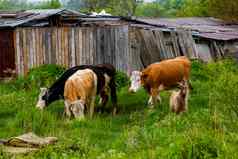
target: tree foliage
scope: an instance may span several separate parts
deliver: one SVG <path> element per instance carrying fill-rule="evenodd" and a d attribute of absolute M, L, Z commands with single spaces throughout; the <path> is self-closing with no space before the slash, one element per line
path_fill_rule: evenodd
<path fill-rule="evenodd" d="M 208 1 L 208 5 L 207 9 L 209 13 L 210 16 L 221 18 L 228 21 L 238 21 L 238 1 L 236 0 L 206 0 Z"/>
<path fill-rule="evenodd" d="M 238 0 L 156 0 L 151 3 L 143 3 L 143 0 L 49 0 L 43 1 L 39 3 L 33 3 L 28 0 L 0 0 L 0 10 L 12 10 L 35 9 L 42 9 L 59 8 L 63 6 L 64 7 L 88 13 L 93 12 L 99 12 L 104 9 L 107 12 L 113 15 L 128 16 L 158 17 L 180 17 L 182 16 L 187 17 L 198 16 L 203 17 L 207 17 L 207 16 L 220 18 L 231 22 L 238 21 Z"/>
<path fill-rule="evenodd" d="M 208 9 L 208 2 L 210 1 L 206 0 L 183 0 L 183 2 L 179 9 L 177 11 L 176 16 L 183 16 L 190 17 L 194 16 L 199 17 L 209 16 Z"/>
<path fill-rule="evenodd" d="M 65 7 L 78 10 L 85 12 L 99 12 L 103 9 L 110 13 L 114 15 L 129 16 L 131 16 L 135 14 L 136 10 L 136 7 L 143 1 L 133 0 L 69 0 Z"/>
<path fill-rule="evenodd" d="M 179 17 L 181 16 L 190 17 L 194 16 L 199 17 L 208 17 L 206 16 L 220 18 L 229 21 L 238 21 L 238 1 L 236 0 L 225 0 L 227 1 L 221 0 L 156 0 L 155 2 L 148 4 L 143 4 L 137 7 L 137 11 L 136 12 L 138 16 L 150 16 L 152 17 L 157 16 L 161 17 L 164 16 L 168 17 L 171 16 L 175 16 Z"/>
<path fill-rule="evenodd" d="M 34 6 L 34 8 L 39 9 L 54 9 L 61 8 L 61 4 L 59 0 L 46 0 L 48 1 L 43 1 L 38 4 Z"/>
<path fill-rule="evenodd" d="M 163 15 L 164 13 L 163 7 L 158 3 L 146 3 L 139 5 L 136 10 L 135 15 L 141 17 L 158 17 Z"/>
<path fill-rule="evenodd" d="M 14 10 L 23 9 L 27 9 L 28 7 L 28 5 L 25 0 L 0 0 L 0 9 L 3 10 Z"/>
<path fill-rule="evenodd" d="M 0 0 L 0 9 L 3 10 L 17 10 L 34 9 L 53 9 L 60 8 L 61 6 L 60 0 L 51 0 L 43 1 L 39 3 L 34 3 L 24 0 Z"/>

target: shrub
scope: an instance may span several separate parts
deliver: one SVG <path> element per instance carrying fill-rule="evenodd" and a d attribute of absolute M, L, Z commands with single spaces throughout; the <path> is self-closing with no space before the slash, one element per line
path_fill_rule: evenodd
<path fill-rule="evenodd" d="M 208 76 L 206 72 L 206 68 L 203 62 L 199 60 L 194 60 L 192 61 L 191 70 L 191 80 L 193 81 L 198 80 L 203 81 L 207 81 L 209 77 Z"/>
<path fill-rule="evenodd" d="M 118 90 L 119 90 L 124 87 L 127 86 L 128 86 L 129 82 L 129 78 L 126 74 L 126 73 L 119 71 L 117 71 L 116 76 L 116 85 Z"/>
<path fill-rule="evenodd" d="M 61 66 L 52 64 L 47 64 L 49 65 L 42 65 L 39 67 L 30 69 L 29 73 L 24 77 L 18 77 L 14 83 L 14 86 L 17 88 L 28 88 L 26 89 L 37 87 L 46 86 L 50 86 L 65 70 L 65 68 Z"/>

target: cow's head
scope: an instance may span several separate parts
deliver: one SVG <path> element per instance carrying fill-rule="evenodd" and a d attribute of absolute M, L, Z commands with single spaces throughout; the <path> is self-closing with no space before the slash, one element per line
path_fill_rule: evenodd
<path fill-rule="evenodd" d="M 79 100 L 75 101 L 70 107 L 70 110 L 73 114 L 76 119 L 80 120 L 84 119 L 84 115 L 85 103 L 83 100 Z"/>
<path fill-rule="evenodd" d="M 134 71 L 131 73 L 130 80 L 131 84 L 130 85 L 129 92 L 136 92 L 140 89 L 141 85 L 141 77 L 142 73 L 139 71 Z"/>
<path fill-rule="evenodd" d="M 41 110 L 45 108 L 43 107 L 46 107 L 48 102 L 47 103 L 48 89 L 46 88 L 40 88 L 40 93 L 38 97 L 38 101 L 36 105 L 36 108 L 41 109 Z"/>

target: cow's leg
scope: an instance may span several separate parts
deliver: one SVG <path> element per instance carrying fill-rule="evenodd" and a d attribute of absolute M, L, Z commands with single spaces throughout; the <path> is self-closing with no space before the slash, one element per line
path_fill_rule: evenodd
<path fill-rule="evenodd" d="M 153 105 L 153 99 L 151 95 L 148 101 L 148 105 Z M 158 96 L 157 94 L 156 99 L 157 99 L 156 102 L 159 101 L 160 104 L 161 102 L 161 98 L 158 92 Z"/>
<path fill-rule="evenodd" d="M 157 97 L 159 94 L 159 90 L 156 88 L 151 88 L 150 95 L 151 93 L 151 96 L 149 100 L 149 107 L 153 108 L 154 106 L 157 102 Z"/>
<path fill-rule="evenodd" d="M 148 101 L 148 105 L 153 105 L 152 98 L 152 96 L 150 96 Z"/>
<path fill-rule="evenodd" d="M 89 115 L 91 119 L 93 116 L 94 111 L 95 101 L 96 96 L 95 95 L 91 97 L 89 109 Z"/>
<path fill-rule="evenodd" d="M 67 117 L 68 115 L 69 119 L 71 117 L 71 113 L 70 109 L 71 105 L 68 101 L 65 100 L 64 102 L 65 106 L 64 111 L 64 115 L 65 113 Z"/>
<path fill-rule="evenodd" d="M 108 93 L 106 91 L 102 91 L 100 94 L 100 98 L 99 105 L 102 107 L 100 108 L 104 108 L 106 105 L 108 101 L 109 97 Z"/>
<path fill-rule="evenodd" d="M 157 99 L 159 102 L 160 104 L 161 102 L 162 101 L 159 93 L 158 91 Z"/>
<path fill-rule="evenodd" d="M 109 96 L 105 90 L 104 90 L 100 92 L 100 96 L 99 105 L 100 105 L 99 112 L 103 112 L 106 105 L 108 101 L 109 97 Z"/>

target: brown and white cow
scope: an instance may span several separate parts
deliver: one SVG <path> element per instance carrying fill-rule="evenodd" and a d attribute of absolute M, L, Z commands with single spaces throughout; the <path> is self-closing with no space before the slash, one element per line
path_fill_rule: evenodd
<path fill-rule="evenodd" d="M 37 108 L 42 110 L 53 102 L 62 99 L 64 99 L 64 94 L 65 84 L 68 79 L 78 71 L 80 70 L 89 69 L 93 71 L 97 76 L 97 93 L 100 97 L 100 102 L 102 110 L 105 107 L 109 100 L 109 91 L 110 93 L 111 99 L 113 107 L 113 114 L 115 114 L 117 110 L 117 100 L 116 87 L 115 78 L 116 74 L 116 70 L 114 66 L 110 64 L 98 64 L 96 65 L 83 65 L 75 66 L 66 70 L 50 87 L 51 88 L 42 88 L 41 87 L 40 92 L 36 106 Z M 76 104 L 78 103 L 77 101 Z M 76 108 L 78 107 L 73 107 Z"/>
<path fill-rule="evenodd" d="M 70 77 L 69 78 L 65 83 L 64 93 L 65 107 L 65 111 L 66 113 L 70 118 L 72 114 L 75 118 L 77 118 L 81 119 L 84 118 L 84 113 L 85 109 L 89 111 L 90 117 L 92 117 L 93 116 L 95 99 L 97 92 L 97 75 L 90 69 L 85 69 L 83 70 L 79 70 Z"/>
<path fill-rule="evenodd" d="M 143 70 L 141 71 L 133 71 L 131 76 L 130 78 L 131 84 L 129 90 L 131 92 L 137 92 L 142 85 L 150 95 L 150 100 L 149 98 L 148 104 L 152 106 L 153 108 L 154 104 L 156 104 L 157 100 L 161 101 L 160 99 L 159 92 L 162 90 L 167 90 L 176 87 L 180 82 L 184 80 L 188 85 L 189 81 L 191 65 L 191 64 L 190 60 L 186 57 L 185 56 L 181 56 L 172 59 L 164 60 L 163 61 L 151 64 Z"/>

